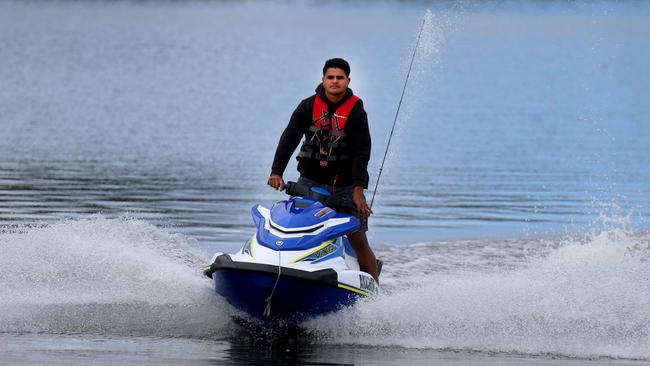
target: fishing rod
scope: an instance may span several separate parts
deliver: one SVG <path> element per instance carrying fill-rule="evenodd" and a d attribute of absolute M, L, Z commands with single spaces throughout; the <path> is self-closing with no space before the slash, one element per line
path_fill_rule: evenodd
<path fill-rule="evenodd" d="M 410 76 L 411 71 L 419 45 L 421 37 L 424 27 L 426 20 L 426 14 L 422 20 L 422 21 L 415 47 L 412 55 L 409 67 L 404 84 L 400 99 L 398 105 L 388 142 L 386 148 L 379 171 L 369 208 L 372 209 L 372 207 L 379 184 L 381 176 L 386 159 L 389 148 L 394 132 L 399 113 L 405 93 Z"/>

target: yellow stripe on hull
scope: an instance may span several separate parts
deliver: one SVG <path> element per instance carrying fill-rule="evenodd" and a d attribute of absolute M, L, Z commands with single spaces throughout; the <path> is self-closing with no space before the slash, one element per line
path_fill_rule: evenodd
<path fill-rule="evenodd" d="M 339 283 L 338 286 L 340 288 L 357 293 L 364 296 L 369 296 L 369 293 L 365 291 L 361 290 L 351 286 L 346 285 Z"/>

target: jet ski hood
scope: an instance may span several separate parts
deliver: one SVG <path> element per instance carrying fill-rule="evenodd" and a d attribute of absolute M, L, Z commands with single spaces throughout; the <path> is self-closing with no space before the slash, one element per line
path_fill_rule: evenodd
<path fill-rule="evenodd" d="M 310 198 L 293 197 L 287 200 L 275 203 L 271 206 L 257 205 L 252 208 L 252 215 L 257 227 L 257 239 L 260 244 L 274 250 L 303 250 L 320 244 L 326 241 L 354 231 L 360 226 L 360 222 L 353 216 L 338 213 L 329 207 L 318 201 Z"/>

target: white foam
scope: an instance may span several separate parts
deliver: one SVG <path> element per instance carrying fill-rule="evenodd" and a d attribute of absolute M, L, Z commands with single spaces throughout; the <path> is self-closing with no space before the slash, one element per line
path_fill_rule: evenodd
<path fill-rule="evenodd" d="M 0 331 L 9 332 L 32 331 L 58 333 L 100 332 L 109 334 L 180 335 L 200 335 L 215 332 L 227 321 L 227 305 L 214 296 L 210 281 L 199 274 L 203 260 L 192 253 L 182 236 L 172 235 L 143 221 L 128 219 L 107 219 L 97 215 L 91 219 L 61 222 L 40 227 L 19 227 L 4 231 L 0 236 L 1 255 L 0 260 Z"/>
<path fill-rule="evenodd" d="M 578 239 L 566 238 L 558 240 L 548 254 L 516 269 L 488 269 L 481 267 L 473 271 L 456 271 L 421 275 L 419 271 L 412 272 L 410 280 L 420 286 L 399 291 L 371 302 L 361 303 L 347 311 L 310 321 L 304 326 L 319 333 L 332 342 L 434 349 L 462 349 L 523 354 L 557 354 L 580 357 L 596 356 L 650 359 L 650 253 L 650 234 L 636 233 L 624 228 L 616 228 L 587 234 Z M 413 259 L 414 268 L 422 268 L 422 264 Z"/>

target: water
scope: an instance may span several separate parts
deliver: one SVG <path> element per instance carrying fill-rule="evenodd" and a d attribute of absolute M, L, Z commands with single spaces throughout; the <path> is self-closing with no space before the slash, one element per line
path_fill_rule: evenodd
<path fill-rule="evenodd" d="M 650 359 L 650 279 L 647 273 L 650 240 L 647 221 L 650 197 L 648 159 L 650 79 L 645 67 L 650 56 L 650 7 L 638 2 L 563 3 L 408 3 L 108 2 L 1 2 L 0 11 L 0 171 L 0 364 L 136 363 L 155 364 L 271 363 L 390 364 L 551 364 L 647 364 Z M 252 335 L 231 321 L 232 308 L 214 295 L 199 270 L 213 252 L 235 250 L 251 233 L 250 206 L 283 197 L 265 186 L 276 142 L 295 105 L 314 90 L 324 59 L 340 55 L 352 62 L 351 88 L 362 97 L 370 118 L 373 147 L 370 171 L 372 190 L 423 15 L 425 28 L 375 203 L 369 234 L 378 255 L 386 261 L 381 281 L 389 295 L 343 312 L 304 323 L 298 342 Z M 290 163 L 285 178 L 295 179 L 295 162 Z"/>

